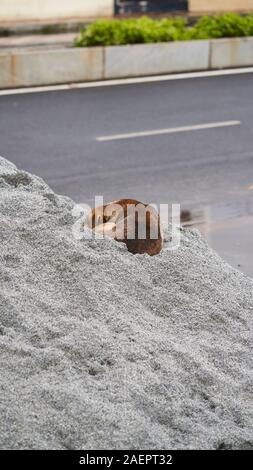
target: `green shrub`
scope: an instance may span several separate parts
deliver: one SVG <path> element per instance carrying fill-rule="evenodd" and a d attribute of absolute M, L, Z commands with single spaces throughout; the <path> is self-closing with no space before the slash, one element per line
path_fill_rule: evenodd
<path fill-rule="evenodd" d="M 217 16 L 209 17 L 205 16 L 199 19 L 195 25 L 191 28 L 187 28 L 185 32 L 185 39 L 210 39 L 214 38 L 235 37 L 249 36 L 253 34 L 253 15 L 250 15 L 243 17 L 237 14 L 225 14 L 221 16 Z"/>
<path fill-rule="evenodd" d="M 75 45 L 80 47 L 87 46 L 112 45 L 164 42 L 171 41 L 180 40 L 185 29 L 185 22 L 182 18 L 171 19 L 153 20 L 147 17 L 143 17 L 139 19 L 111 20 L 99 20 L 91 24 L 85 29 L 80 31 L 79 37 L 75 41 Z"/>
<path fill-rule="evenodd" d="M 228 37 L 236 37 L 249 36 L 253 35 L 253 15 L 248 15 L 243 17 L 237 14 L 228 13 L 223 15 L 210 17 L 206 16 L 200 18 L 193 27 L 188 27 L 184 19 L 180 18 L 167 18 L 159 20 L 154 20 L 148 17 L 144 17 L 137 19 L 128 19 L 120 20 L 116 19 L 110 20 L 99 20 L 91 24 L 81 31 L 76 39 L 74 44 L 78 47 L 99 46 L 151 43 L 164 42 L 180 40 L 205 39 Z"/>

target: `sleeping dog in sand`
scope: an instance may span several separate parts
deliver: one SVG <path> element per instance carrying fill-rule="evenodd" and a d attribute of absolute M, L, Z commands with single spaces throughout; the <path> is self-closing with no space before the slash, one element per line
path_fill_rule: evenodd
<path fill-rule="evenodd" d="M 151 256 L 156 255 L 161 251 L 162 245 L 162 238 L 159 215 L 153 207 L 142 203 L 133 199 L 121 199 L 99 207 L 92 209 L 88 214 L 85 222 L 88 227 L 99 233 L 112 238 L 117 241 L 125 243 L 129 251 L 134 254 L 142 254 L 146 253 Z"/>

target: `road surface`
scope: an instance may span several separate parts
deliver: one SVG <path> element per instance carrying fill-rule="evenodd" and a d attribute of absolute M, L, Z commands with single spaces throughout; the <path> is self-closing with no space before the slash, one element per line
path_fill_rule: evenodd
<path fill-rule="evenodd" d="M 210 242 L 227 261 L 253 277 L 253 74 L 242 74 L 115 86 L 7 96 L 0 96 L 0 154 L 24 169 L 42 176 L 56 192 L 68 195 L 78 202 L 93 204 L 95 195 L 103 195 L 105 201 L 126 197 L 136 198 L 144 202 L 163 203 L 180 203 L 187 216 L 188 224 L 197 224 Z"/>

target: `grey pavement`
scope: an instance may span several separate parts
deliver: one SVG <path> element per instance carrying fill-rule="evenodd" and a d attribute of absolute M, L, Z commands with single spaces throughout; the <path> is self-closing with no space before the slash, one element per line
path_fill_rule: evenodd
<path fill-rule="evenodd" d="M 66 32 L 68 33 L 48 34 L 37 34 L 23 35 L 0 37 L 0 52 L 8 49 L 25 48 L 29 48 L 36 49 L 40 47 L 47 48 L 58 46 L 64 47 L 66 46 L 71 47 L 75 38 L 77 37 L 78 33 L 72 32 Z"/>

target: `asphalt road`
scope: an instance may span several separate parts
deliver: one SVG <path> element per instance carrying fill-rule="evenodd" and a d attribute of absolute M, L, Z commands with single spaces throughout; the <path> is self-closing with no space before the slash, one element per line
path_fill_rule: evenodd
<path fill-rule="evenodd" d="M 94 195 L 103 195 L 105 201 L 126 197 L 136 198 L 144 202 L 167 203 L 180 203 L 183 209 L 191 212 L 190 217 L 199 223 L 199 227 L 224 258 L 253 277 L 253 74 L 234 75 L 116 86 L 20 95 L 0 96 L 0 154 L 24 169 L 42 176 L 56 192 L 68 195 L 77 201 L 94 205 Z M 238 125 L 155 135 L 138 135 L 143 132 L 224 122 L 241 121 Z M 98 141 L 97 138 L 133 133 L 137 135 L 126 139 Z"/>

